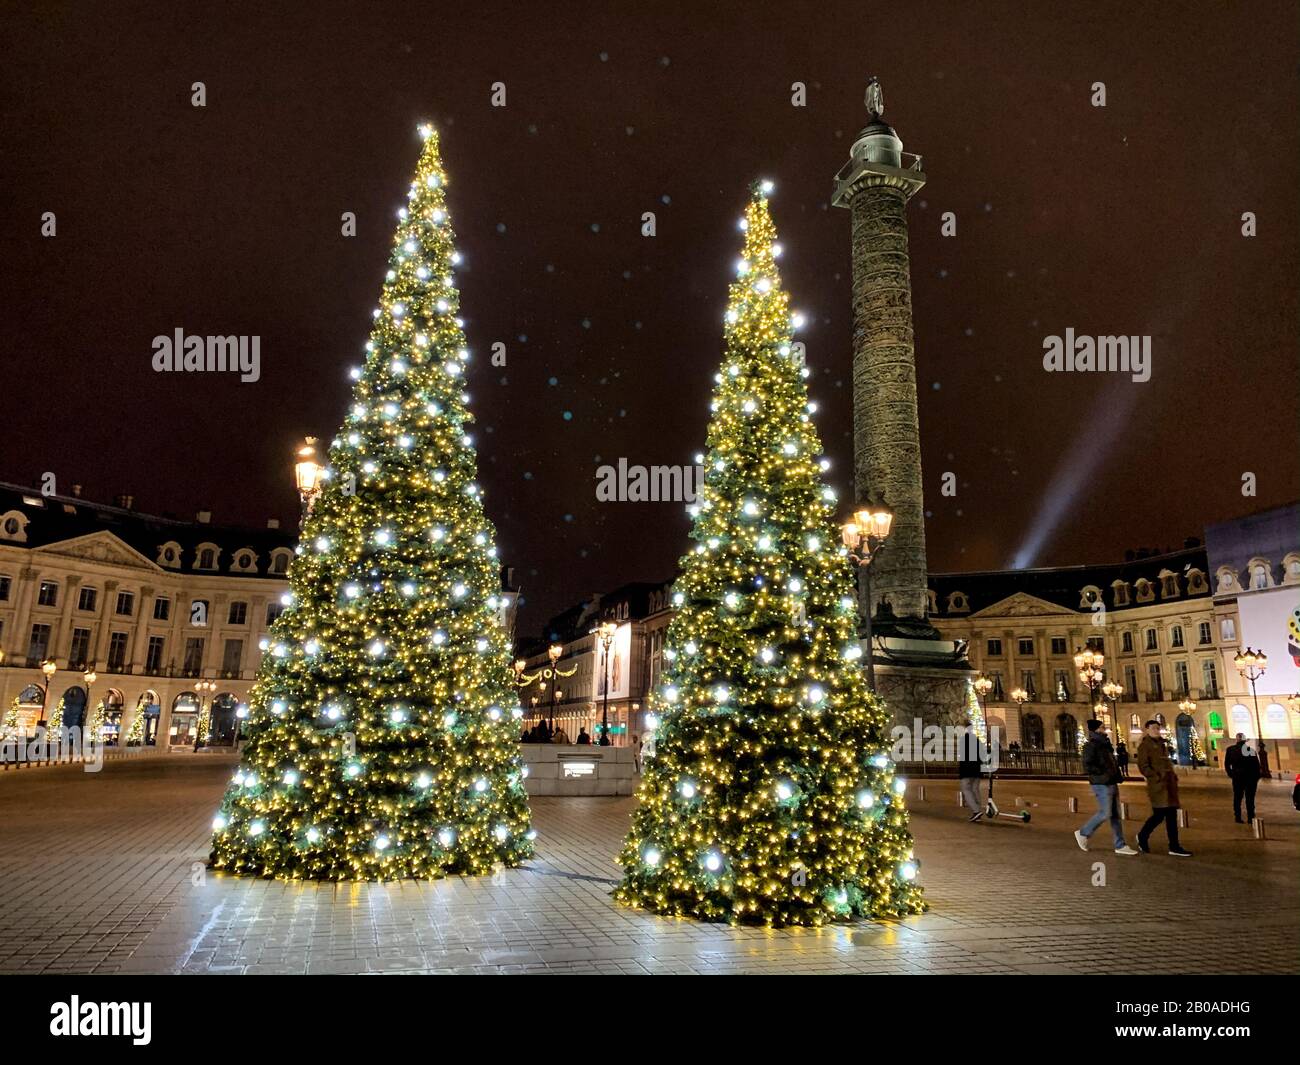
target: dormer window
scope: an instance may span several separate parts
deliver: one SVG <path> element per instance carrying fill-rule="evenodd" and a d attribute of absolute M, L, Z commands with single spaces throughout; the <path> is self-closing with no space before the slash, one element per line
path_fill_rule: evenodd
<path fill-rule="evenodd" d="M 1135 586 L 1136 590 L 1136 601 L 1140 603 L 1145 602 L 1150 602 L 1154 600 L 1154 587 L 1151 581 L 1145 578 L 1139 578 L 1136 582 Z"/>
<path fill-rule="evenodd" d="M 1179 594 L 1177 575 L 1168 571 L 1164 571 L 1160 574 L 1161 588 L 1161 594 L 1162 598 L 1176 598 Z"/>
<path fill-rule="evenodd" d="M 26 527 L 29 521 L 28 517 L 19 511 L 14 510 L 6 513 L 0 517 L 0 539 L 18 542 L 25 542 L 27 538 L 26 533 Z"/>
<path fill-rule="evenodd" d="M 160 545 L 157 561 L 159 565 L 168 568 L 178 568 L 180 563 L 181 549 L 179 544 L 173 540 Z"/>
<path fill-rule="evenodd" d="M 1101 589 L 1096 586 L 1090 585 L 1084 587 L 1081 591 L 1080 607 L 1084 609 L 1092 609 L 1094 605 L 1102 602 L 1102 596 Z"/>
<path fill-rule="evenodd" d="M 292 559 L 292 552 L 284 548 L 277 548 L 272 553 L 271 557 L 270 574 L 282 575 L 287 573 Z"/>
<path fill-rule="evenodd" d="M 217 561 L 221 550 L 215 544 L 205 543 L 198 546 L 196 556 L 195 568 L 201 570 L 215 570 L 217 566 Z"/>
<path fill-rule="evenodd" d="M 1118 607 L 1128 605 L 1130 592 L 1128 583 L 1121 580 L 1117 580 L 1112 583 L 1114 605 Z"/>
<path fill-rule="evenodd" d="M 234 571 L 246 572 L 255 571 L 256 567 L 256 554 L 249 549 L 242 549 L 236 553 L 232 567 Z"/>
<path fill-rule="evenodd" d="M 1192 567 L 1187 572 L 1187 589 L 1189 594 L 1201 594 L 1208 591 L 1208 584 L 1205 573 L 1198 568 Z"/>
<path fill-rule="evenodd" d="M 947 613 L 960 613 L 969 611 L 969 604 L 965 593 L 958 591 L 954 591 L 947 596 Z"/>

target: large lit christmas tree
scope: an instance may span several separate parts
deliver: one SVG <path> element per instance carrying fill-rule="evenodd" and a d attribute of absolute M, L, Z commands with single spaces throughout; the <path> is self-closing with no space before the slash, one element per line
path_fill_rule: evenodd
<path fill-rule="evenodd" d="M 780 286 L 776 260 L 780 254 L 763 184 L 757 185 L 742 222 L 746 241 L 724 321 L 725 355 L 714 392 L 703 491 L 692 508 L 694 549 L 683 560 L 673 596 L 677 611 L 667 635 L 665 677 L 651 703 L 661 718 L 629 837 L 619 860 L 626 872 L 615 897 L 653 911 L 715 920 L 818 925 L 837 918 L 915 913 L 924 908 L 903 799 L 883 737 L 885 710 L 866 688 L 856 631 L 854 576 L 834 523 L 835 493 L 821 483 L 821 450 L 804 381 L 808 374 L 791 334 L 798 323 Z"/>
<path fill-rule="evenodd" d="M 487 872 L 499 863 L 514 865 L 533 851 L 527 804 L 516 743 L 517 693 L 512 681 L 508 637 L 498 621 L 499 566 L 479 487 L 464 382 L 467 353 L 452 274 L 455 254 L 437 137 L 425 126 L 425 145 L 398 224 L 382 295 L 347 419 L 331 446 L 324 486 L 307 518 L 291 572 L 287 608 L 272 627 L 267 654 L 251 695 L 242 760 L 214 822 L 214 866 L 250 875 L 328 879 L 379 879 Z"/>

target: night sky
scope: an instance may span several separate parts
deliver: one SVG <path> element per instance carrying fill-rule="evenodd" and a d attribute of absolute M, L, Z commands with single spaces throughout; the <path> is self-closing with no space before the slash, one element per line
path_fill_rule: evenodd
<path fill-rule="evenodd" d="M 1131 546 L 1178 546 L 1207 523 L 1300 497 L 1296 371 L 1300 127 L 1295 4 L 1087 4 L 1064 16 L 1055 4 L 656 3 L 653 16 L 614 4 L 303 4 L 295 17 L 278 5 L 69 4 L 5 5 L 0 257 L 4 350 L 0 390 L 0 480 L 34 484 L 45 470 L 97 500 L 130 491 L 141 510 L 187 516 L 207 506 L 219 523 L 296 522 L 291 449 L 307 433 L 329 440 L 341 422 L 420 142 L 415 127 L 427 119 L 441 130 L 468 337 L 476 355 L 468 376 L 487 507 L 526 599 L 523 632 L 578 598 L 632 579 L 670 579 L 689 527 L 681 504 L 597 503 L 594 472 L 600 463 L 683 464 L 702 446 L 726 296 L 741 241 L 736 225 L 754 177 L 773 178 L 785 284 L 804 313 L 817 419 L 842 494 L 851 486 L 849 216 L 828 204 L 831 182 L 867 116 L 861 99 L 869 74 L 882 78 L 887 117 L 929 176 L 909 210 L 930 570 L 941 571 L 1114 560 Z M 151 338 L 180 327 L 191 333 L 261 335 L 261 381 L 153 372 Z M 1152 334 L 1153 378 L 1043 372 L 1043 338 L 1072 326 L 1079 334 Z M 57 238 L 40 236 L 41 212 L 57 213 Z M 507 343 L 507 368 L 489 365 L 492 342 Z M 341 212 L 357 213 L 357 237 L 340 236 Z M 957 212 L 957 236 L 940 236 L 941 212 Z M 642 212 L 657 212 L 657 236 L 640 236 Z M 1240 235 L 1242 212 L 1256 212 L 1258 237 Z M 958 475 L 956 498 L 938 493 L 944 471 Z M 192 82 L 206 83 L 207 107 L 190 106 Z M 790 105 L 794 81 L 807 84 L 807 107 Z M 1258 496 L 1241 497 L 1245 471 L 1257 474 Z M 505 82 L 507 107 L 489 105 L 495 81 Z M 1095 81 L 1105 82 L 1107 107 L 1089 103 Z"/>

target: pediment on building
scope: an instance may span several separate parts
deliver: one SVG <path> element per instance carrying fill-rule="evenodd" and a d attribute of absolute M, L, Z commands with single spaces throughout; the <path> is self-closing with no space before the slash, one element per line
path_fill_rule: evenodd
<path fill-rule="evenodd" d="M 34 549 L 31 554 L 88 561 L 146 571 L 156 574 L 166 572 L 150 560 L 110 532 L 102 531 L 47 545 Z"/>
<path fill-rule="evenodd" d="M 1039 616 L 1077 616 L 1079 612 L 1026 593 L 1016 593 L 969 615 L 973 618 L 1001 617 L 1006 616 L 1018 617 Z"/>

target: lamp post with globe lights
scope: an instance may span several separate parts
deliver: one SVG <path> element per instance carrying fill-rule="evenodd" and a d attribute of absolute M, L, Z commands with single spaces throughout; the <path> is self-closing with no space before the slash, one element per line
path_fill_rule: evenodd
<path fill-rule="evenodd" d="M 550 690 L 549 725 L 553 736 L 555 732 L 555 714 L 556 702 L 561 694 L 558 688 L 558 678 L 574 676 L 578 668 L 576 664 L 570 671 L 559 669 L 558 662 L 565 652 L 562 644 L 554 643 L 549 646 L 547 652 L 549 664 L 530 674 L 526 672 L 527 662 L 522 658 L 515 661 L 516 685 L 525 688 L 541 678 L 543 691 L 549 685 Z M 537 699 L 533 698 L 532 705 L 536 707 Z"/>
<path fill-rule="evenodd" d="M 1101 692 L 1110 705 L 1111 726 L 1118 734 L 1118 719 L 1117 706 L 1118 700 L 1123 691 L 1122 685 L 1113 680 L 1104 683 L 1101 687 Z"/>
<path fill-rule="evenodd" d="M 1267 765 L 1258 704 L 1257 681 L 1266 674 L 1268 663 L 1266 652 L 1248 647 L 1234 656 L 1234 664 L 1239 674 L 1249 683 L 1253 699 L 1256 729 L 1261 751 L 1261 775 L 1265 778 L 1271 778 L 1272 774 Z"/>
<path fill-rule="evenodd" d="M 1073 658 L 1080 681 L 1088 686 L 1090 702 L 1095 703 L 1096 699 L 1096 690 L 1104 678 L 1104 655 L 1090 647 L 1079 648 Z"/>
<path fill-rule="evenodd" d="M 608 715 L 608 707 L 610 680 L 609 675 L 609 652 L 616 634 L 617 626 L 613 621 L 605 621 L 592 630 L 602 648 L 603 658 L 603 675 L 604 679 L 603 692 L 603 705 L 601 735 L 598 746 L 610 746 Z"/>
<path fill-rule="evenodd" d="M 49 690 L 53 675 L 57 672 L 57 666 L 54 660 L 48 659 L 42 662 L 40 668 L 45 679 L 42 691 L 42 701 L 39 725 L 45 725 L 47 721 L 46 713 Z"/>
<path fill-rule="evenodd" d="M 887 540 L 894 517 L 892 510 L 878 497 L 860 504 L 850 519 L 841 525 L 842 542 L 849 552 L 849 558 L 858 566 L 858 599 L 862 633 L 866 646 L 866 669 L 868 688 L 875 693 L 875 682 L 870 582 L 870 564 Z"/>
<path fill-rule="evenodd" d="M 86 695 L 86 703 L 82 719 L 82 731 L 84 736 L 88 727 L 94 720 L 94 713 L 91 694 L 93 685 L 97 679 L 97 674 L 92 665 L 83 672 Z M 97 742 L 100 737 L 90 737 L 92 742 Z"/>
<path fill-rule="evenodd" d="M 988 722 L 987 705 L 987 697 L 995 685 L 992 680 L 981 672 L 971 684 L 976 693 L 980 707 L 984 725 L 986 742 L 991 743 L 991 735 Z"/>
<path fill-rule="evenodd" d="M 194 686 L 199 697 L 199 711 L 196 723 L 196 732 L 194 748 L 195 753 L 204 745 L 211 728 L 211 704 L 217 685 L 216 681 L 199 679 Z M 205 699 L 207 703 L 205 710 Z"/>
<path fill-rule="evenodd" d="M 295 481 L 302 505 L 302 515 L 305 519 L 321 489 L 324 479 L 323 475 L 324 469 L 318 461 L 316 447 L 317 438 L 309 436 L 305 438 L 303 444 L 296 450 L 296 461 L 294 465 Z"/>

